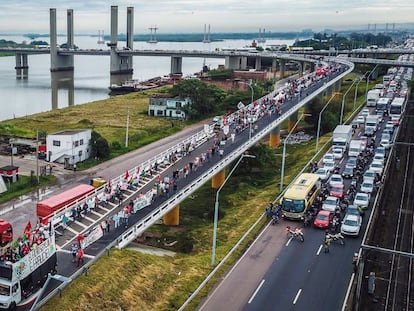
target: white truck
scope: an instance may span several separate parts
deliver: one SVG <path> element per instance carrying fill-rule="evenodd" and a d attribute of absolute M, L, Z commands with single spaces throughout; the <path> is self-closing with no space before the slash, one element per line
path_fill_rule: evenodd
<path fill-rule="evenodd" d="M 35 248 L 34 248 L 26 255 L 16 262 L 4 261 L 0 261 L 0 310 L 15 310 L 19 307 L 27 306 L 33 303 L 40 291 L 40 289 L 46 281 L 49 273 L 56 274 L 57 257 L 56 250 L 55 237 L 53 233 L 49 238 L 45 240 Z"/>
<path fill-rule="evenodd" d="M 366 106 L 369 107 L 376 107 L 376 104 L 378 100 L 379 99 L 381 94 L 381 90 L 377 89 L 373 89 L 369 91 L 368 90 L 366 101 L 367 101 Z"/>
<path fill-rule="evenodd" d="M 377 130 L 379 123 L 379 117 L 376 115 L 369 115 L 366 117 L 365 124 L 365 135 L 368 136 L 373 136 Z"/>
<path fill-rule="evenodd" d="M 345 151 L 348 147 L 350 141 L 351 141 L 353 133 L 353 129 L 351 125 L 339 125 L 334 129 L 333 136 L 333 148 L 337 147 L 341 148 Z"/>
<path fill-rule="evenodd" d="M 351 140 L 349 145 L 348 154 L 349 157 L 357 157 L 362 152 L 363 148 L 363 142 L 362 144 L 361 140 L 357 140 L 353 139 L 355 140 Z"/>

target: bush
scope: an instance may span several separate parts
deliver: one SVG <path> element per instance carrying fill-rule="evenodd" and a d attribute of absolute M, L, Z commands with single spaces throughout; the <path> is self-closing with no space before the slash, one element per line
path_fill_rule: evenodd
<path fill-rule="evenodd" d="M 117 141 L 113 141 L 111 144 L 111 148 L 114 150 L 118 150 L 122 149 L 122 147 L 121 143 Z"/>

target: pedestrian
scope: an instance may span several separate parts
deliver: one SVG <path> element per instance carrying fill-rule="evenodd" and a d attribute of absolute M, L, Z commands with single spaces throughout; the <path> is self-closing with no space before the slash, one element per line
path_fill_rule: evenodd
<path fill-rule="evenodd" d="M 78 249 L 78 247 L 76 243 L 73 243 L 71 247 L 72 259 L 73 264 L 75 262 L 76 262 L 77 253 Z"/>
<path fill-rule="evenodd" d="M 83 266 L 84 262 L 84 252 L 82 248 L 80 246 L 77 251 L 76 258 L 77 256 L 77 267 L 78 267 L 82 264 Z"/>
<path fill-rule="evenodd" d="M 73 163 L 73 169 L 75 173 L 77 169 L 77 167 L 76 162 L 74 165 Z"/>
<path fill-rule="evenodd" d="M 65 213 L 62 217 L 62 232 L 64 232 L 65 228 L 66 230 L 68 218 Z"/>
<path fill-rule="evenodd" d="M 106 220 L 102 220 L 104 221 L 101 221 L 101 227 L 104 235 L 105 231 L 106 233 L 107 225 Z"/>
<path fill-rule="evenodd" d="M 81 244 L 84 239 L 84 236 L 81 232 L 80 234 L 78 234 L 77 238 L 79 248 L 80 246 L 81 248 Z"/>
<path fill-rule="evenodd" d="M 107 221 L 106 219 L 107 227 L 107 231 L 109 234 L 110 231 L 111 219 L 108 217 Z"/>

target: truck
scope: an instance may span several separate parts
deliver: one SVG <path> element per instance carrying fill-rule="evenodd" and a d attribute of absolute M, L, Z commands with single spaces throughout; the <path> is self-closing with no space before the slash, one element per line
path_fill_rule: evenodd
<path fill-rule="evenodd" d="M 334 129 L 333 136 L 333 147 L 337 147 L 341 148 L 345 151 L 348 147 L 350 141 L 351 141 L 353 133 L 353 129 L 351 125 L 339 125 Z"/>
<path fill-rule="evenodd" d="M 359 156 L 359 155 L 363 149 L 363 145 L 361 141 L 359 140 L 351 140 L 349 145 L 348 156 L 351 157 L 355 157 Z"/>
<path fill-rule="evenodd" d="M 373 136 L 375 133 L 378 127 L 379 121 L 379 119 L 377 115 L 369 115 L 366 117 L 365 126 L 365 135 L 368 136 Z"/>
<path fill-rule="evenodd" d="M 37 216 L 41 219 L 44 224 L 47 224 L 48 217 L 53 215 L 53 214 L 66 206 L 71 204 L 93 192 L 95 189 L 92 185 L 82 184 L 59 194 L 53 196 L 44 200 L 38 202 L 36 207 L 37 211 Z"/>
<path fill-rule="evenodd" d="M 368 90 L 366 101 L 367 101 L 366 106 L 369 107 L 375 107 L 378 99 L 380 98 L 381 90 L 377 89 L 373 89 L 369 91 Z"/>
<path fill-rule="evenodd" d="M 13 240 L 13 232 L 12 225 L 7 221 L 3 219 L 0 219 L 0 240 L 1 246 L 4 246 Z"/>
<path fill-rule="evenodd" d="M 15 310 L 19 307 L 26 307 L 31 305 L 40 293 L 41 288 L 47 280 L 49 273 L 55 274 L 57 265 L 57 257 L 55 239 L 55 235 L 51 234 L 49 238 L 42 241 L 37 247 L 33 248 L 23 257 L 17 261 L 13 262 L 9 261 L 0 261 L 0 310 Z"/>

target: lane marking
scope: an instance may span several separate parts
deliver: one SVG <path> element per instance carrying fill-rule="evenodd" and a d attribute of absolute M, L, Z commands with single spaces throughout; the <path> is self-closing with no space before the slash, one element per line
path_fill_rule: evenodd
<path fill-rule="evenodd" d="M 297 293 L 293 302 L 294 306 L 295 305 L 302 291 L 302 289 L 299 289 Z"/>
<path fill-rule="evenodd" d="M 293 238 L 294 237 L 290 237 L 286 244 L 284 245 L 287 246 L 288 246 Z"/>
<path fill-rule="evenodd" d="M 323 247 L 322 243 L 319 247 L 317 252 L 316 255 L 319 256 Z"/>
<path fill-rule="evenodd" d="M 255 291 L 249 300 L 248 303 L 249 304 L 251 303 L 260 289 L 265 281 L 265 280 L 264 278 L 256 289 Z"/>

